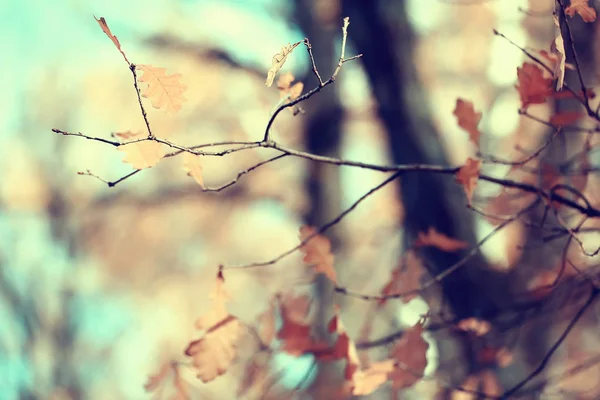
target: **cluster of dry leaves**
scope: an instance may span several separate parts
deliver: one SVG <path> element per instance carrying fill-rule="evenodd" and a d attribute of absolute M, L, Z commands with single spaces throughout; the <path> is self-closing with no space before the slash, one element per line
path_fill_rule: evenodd
<path fill-rule="evenodd" d="M 428 343 L 423 338 L 425 319 L 405 331 L 402 337 L 394 343 L 385 359 L 369 363 L 359 359 L 355 344 L 344 328 L 339 310 L 335 310 L 328 329 L 335 339 L 332 343 L 313 338 L 311 317 L 312 305 L 309 296 L 286 293 L 273 296 L 269 307 L 259 318 L 259 335 L 263 346 L 294 355 L 312 354 L 318 362 L 345 362 L 345 380 L 339 390 L 340 395 L 364 395 L 372 393 L 388 381 L 394 390 L 407 388 L 422 379 L 427 362 Z M 226 309 L 231 296 L 226 291 L 223 270 L 219 268 L 213 293 L 211 309 L 195 322 L 202 335 L 189 343 L 185 351 L 198 378 L 207 383 L 224 374 L 236 359 L 239 343 L 248 333 L 248 326 Z M 540 56 L 549 63 L 543 66 L 527 62 L 517 69 L 517 88 L 521 101 L 521 109 L 524 113 L 530 105 L 544 104 L 548 99 L 570 97 L 578 94 L 563 89 L 565 68 L 571 68 L 565 61 L 564 43 L 559 29 L 550 51 L 541 51 Z M 406 303 L 420 294 L 425 271 L 418 249 L 430 245 L 447 252 L 459 251 L 469 247 L 468 243 L 448 237 L 432 229 L 420 233 L 413 247 L 405 252 L 381 292 L 380 307 L 391 297 L 399 297 Z M 182 108 L 186 87 L 180 83 L 180 74 L 167 74 L 164 68 L 130 63 L 117 38 L 111 32 L 104 18 L 95 19 L 123 56 L 134 76 L 141 97 L 150 99 L 152 106 L 168 113 L 176 113 Z M 122 142 L 117 149 L 125 153 L 123 161 L 138 169 L 151 168 L 165 156 L 164 145 L 153 140 L 149 128 L 147 133 L 125 131 L 114 135 Z M 338 283 L 330 241 L 313 227 L 303 227 L 300 231 L 301 249 L 304 255 L 303 261 L 317 274 L 324 274 L 336 287 Z M 171 376 L 176 399 L 188 398 L 191 386 L 181 375 L 179 362 L 169 361 L 146 383 L 146 389 L 158 395 L 167 387 Z M 468 135 L 471 142 L 479 150 L 481 133 L 479 126 L 482 116 L 470 101 L 458 98 L 454 112 L 458 124 Z M 478 181 L 482 160 L 476 157 L 467 159 L 464 165 L 456 170 L 455 179 L 463 188 L 470 205 Z M 300 97 L 304 88 L 301 82 L 293 83 L 295 77 L 287 72 L 279 77 L 276 84 L 283 100 L 292 101 Z M 488 388 L 485 393 L 501 393 L 495 374 L 484 372 L 478 376 L 469 376 L 462 386 L 467 390 L 474 390 L 481 385 Z M 203 187 L 202 169 L 198 155 L 186 150 L 174 155 L 181 157 L 183 170 Z M 290 53 L 302 42 L 286 45 L 273 58 L 265 84 L 271 86 Z M 587 23 L 596 19 L 596 13 L 585 0 L 573 0 L 564 12 L 571 17 L 578 13 Z M 458 322 L 455 328 L 479 336 L 487 335 L 491 327 L 488 322 L 472 318 Z M 548 123 L 557 128 L 576 122 L 586 115 L 575 111 L 554 114 Z M 480 356 L 505 366 L 511 358 L 506 349 L 488 349 Z M 550 189 L 563 179 L 556 170 L 547 172 L 543 189 Z M 584 173 L 579 179 L 569 183 L 578 191 L 584 191 L 588 176 Z M 263 360 L 253 360 L 249 365 L 248 374 L 252 375 L 259 364 L 268 369 Z M 588 151 L 584 151 L 579 165 L 583 168 L 589 167 Z M 253 379 L 246 379 L 242 391 L 247 390 Z M 595 95 L 590 92 L 584 94 L 588 99 Z M 138 79 L 136 71 L 142 74 Z"/>

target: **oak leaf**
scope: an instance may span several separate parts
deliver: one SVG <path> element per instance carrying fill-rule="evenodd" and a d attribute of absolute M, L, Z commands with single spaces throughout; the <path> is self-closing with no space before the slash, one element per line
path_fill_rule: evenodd
<path fill-rule="evenodd" d="M 434 228 L 430 227 L 427 232 L 428 233 L 419 232 L 418 236 L 414 244 L 415 247 L 432 246 L 444 251 L 449 252 L 454 252 L 468 247 L 468 243 L 457 239 L 451 238 L 444 234 L 439 232 Z"/>
<path fill-rule="evenodd" d="M 336 283 L 336 272 L 334 268 L 334 257 L 331 251 L 331 244 L 328 238 L 322 235 L 316 234 L 316 228 L 305 226 L 300 229 L 300 240 L 303 242 L 310 238 L 306 243 L 301 246 L 301 249 L 304 253 L 303 261 L 307 264 L 312 265 L 316 273 L 324 273 L 332 282 Z"/>
<path fill-rule="evenodd" d="M 200 163 L 200 156 L 188 152 L 184 152 L 183 157 L 183 168 L 187 175 L 191 177 L 204 189 L 203 171 L 202 167 Z"/>
<path fill-rule="evenodd" d="M 280 51 L 273 56 L 272 60 L 272 64 L 268 72 L 265 84 L 269 88 L 273 83 L 274 79 L 276 75 L 282 67 L 287 59 L 288 55 L 301 43 L 301 41 L 293 44 L 289 44 L 282 47 Z"/>
<path fill-rule="evenodd" d="M 421 260 L 414 250 L 408 250 L 397 267 L 393 270 L 391 279 L 386 285 L 382 291 L 382 296 L 387 296 L 398 293 L 411 293 L 406 295 L 402 296 L 402 302 L 406 304 L 419 295 L 417 291 L 421 286 L 420 281 L 425 271 Z M 379 302 L 380 306 L 385 303 L 385 299 Z"/>
<path fill-rule="evenodd" d="M 226 303 L 229 297 L 224 288 L 224 279 L 221 271 L 218 272 L 216 286 L 212 294 L 213 304 L 211 310 L 196 321 L 196 328 L 205 332 L 204 336 L 200 339 L 190 342 L 184 354 L 192 358 L 192 363 L 197 370 L 197 377 L 206 383 L 225 373 L 237 355 L 238 342 L 242 333 L 242 325 L 238 319 L 230 314 L 226 308 Z"/>
<path fill-rule="evenodd" d="M 552 78 L 545 78 L 542 69 L 538 66 L 534 64 L 525 62 L 522 66 L 517 68 L 518 84 L 515 86 L 519 93 L 521 101 L 522 108 L 525 109 L 532 104 L 543 104 L 546 102 L 546 98 L 552 94 Z"/>
<path fill-rule="evenodd" d="M 456 117 L 459 126 L 469 134 L 469 139 L 479 148 L 479 140 L 481 134 L 478 129 L 478 125 L 482 117 L 482 112 L 476 112 L 472 102 L 458 98 L 456 101 L 456 105 L 453 113 Z"/>
<path fill-rule="evenodd" d="M 161 109 L 170 114 L 174 114 L 182 109 L 182 104 L 186 99 L 183 94 L 188 88 L 180 83 L 181 74 L 177 73 L 169 75 L 166 74 L 166 69 L 149 65 L 137 64 L 136 68 L 144 73 L 138 79 L 139 82 L 147 84 L 147 86 L 141 90 L 141 95 L 146 98 L 149 98 L 153 107 L 157 109 Z"/>
<path fill-rule="evenodd" d="M 479 177 L 479 173 L 481 165 L 481 160 L 477 159 L 467 158 L 465 165 L 458 170 L 456 174 L 456 181 L 463 186 L 469 204 L 471 204 L 472 199 L 474 191 L 476 187 Z"/>
<path fill-rule="evenodd" d="M 164 150 L 161 144 L 155 141 L 149 140 L 143 140 L 147 137 L 141 133 L 134 133 L 130 131 L 120 133 L 116 133 L 115 136 L 133 143 L 124 143 L 116 148 L 126 154 L 122 161 L 130 164 L 137 169 L 143 169 L 152 167 L 158 163 L 164 156 Z"/>
<path fill-rule="evenodd" d="M 392 381 L 393 390 L 397 390 L 412 386 L 423 377 L 424 371 L 427 365 L 426 353 L 429 345 L 422 337 L 423 331 L 423 321 L 419 321 L 416 325 L 406 330 L 400 340 L 396 342 L 391 351 L 390 356 L 395 362 L 395 369 L 388 375 Z"/>
<path fill-rule="evenodd" d="M 588 0 L 571 0 L 570 5 L 564 9 L 565 13 L 571 17 L 574 17 L 575 13 L 580 15 L 584 22 L 594 22 L 596 19 L 596 13 L 595 9 L 588 4 Z"/>

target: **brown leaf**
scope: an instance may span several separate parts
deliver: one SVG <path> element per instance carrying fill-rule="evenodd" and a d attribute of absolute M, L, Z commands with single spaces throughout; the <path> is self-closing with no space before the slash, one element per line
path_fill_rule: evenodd
<path fill-rule="evenodd" d="M 571 17 L 574 17 L 575 13 L 580 15 L 584 22 L 594 22 L 596 19 L 596 13 L 595 9 L 588 4 L 588 0 L 571 0 L 570 5 L 565 8 L 565 13 Z"/>
<path fill-rule="evenodd" d="M 476 187 L 479 176 L 479 173 L 481 165 L 481 160 L 477 159 L 467 158 L 465 165 L 460 168 L 456 174 L 456 181 L 463 186 L 469 204 L 471 204 L 473 194 Z"/>
<path fill-rule="evenodd" d="M 303 261 L 308 264 L 313 266 L 316 273 L 323 273 L 334 283 L 336 283 L 336 272 L 334 268 L 334 257 L 331 251 L 331 245 L 329 240 L 327 237 L 320 235 L 316 235 L 309 240 L 308 242 L 301 246 L 301 249 L 304 253 Z M 317 231 L 314 227 L 305 226 L 300 229 L 300 240 L 304 242 L 307 238 L 311 236 Z"/>
<path fill-rule="evenodd" d="M 121 46 L 116 36 L 114 36 L 110 30 L 104 17 L 100 17 L 100 19 L 97 19 L 94 15 L 94 17 L 104 32 L 111 40 L 119 50 L 121 50 Z"/>
<path fill-rule="evenodd" d="M 148 85 L 141 90 L 141 95 L 150 99 L 153 107 L 164 111 L 169 114 L 174 114 L 181 110 L 182 104 L 186 99 L 183 94 L 188 88 L 180 83 L 181 74 L 178 73 L 169 75 L 166 74 L 166 69 L 149 65 L 138 64 L 135 68 L 143 72 L 143 75 L 137 79 L 141 83 L 145 83 Z"/>
<path fill-rule="evenodd" d="M 564 111 L 556 114 L 551 117 L 549 122 L 553 125 L 559 127 L 572 124 L 576 122 L 580 119 L 586 115 L 582 113 L 575 111 Z"/>
<path fill-rule="evenodd" d="M 455 108 L 453 113 L 457 118 L 458 125 L 469 134 L 469 139 L 479 148 L 479 140 L 481 134 L 477 128 L 482 116 L 482 112 L 476 112 L 472 102 L 460 99 L 457 99 Z"/>
<path fill-rule="evenodd" d="M 415 291 L 419 289 L 421 285 L 420 282 L 425 271 L 421 260 L 414 250 L 408 250 L 402 259 L 399 266 L 393 270 L 391 279 L 386 285 L 382 291 L 382 295 L 386 296 L 398 293 L 403 293 Z M 402 297 L 402 302 L 405 304 L 418 296 L 417 292 L 410 294 Z M 385 301 L 384 300 L 379 302 L 384 305 Z"/>
<path fill-rule="evenodd" d="M 393 347 L 390 353 L 390 357 L 396 362 L 395 369 L 388 375 L 392 380 L 392 386 L 394 390 L 398 390 L 411 386 L 421 379 L 424 373 L 427 363 L 426 353 L 429 345 L 422 337 L 423 329 L 423 322 L 420 321 L 413 327 L 405 331 L 402 337 Z"/>
<path fill-rule="evenodd" d="M 353 389 L 351 394 L 358 396 L 368 395 L 374 392 L 380 387 L 389 379 L 389 374 L 394 370 L 395 360 L 388 359 L 383 361 L 373 363 L 367 368 L 357 371 L 352 378 Z"/>
<path fill-rule="evenodd" d="M 414 244 L 415 247 L 432 246 L 444 251 L 449 252 L 454 252 L 468 247 L 468 243 L 463 241 L 451 238 L 442 233 L 439 233 L 434 227 L 430 227 L 427 233 L 419 232 L 418 236 Z"/>
<path fill-rule="evenodd" d="M 269 88 L 272 84 L 276 75 L 284 64 L 289 54 L 301 43 L 301 41 L 296 43 L 287 45 L 281 48 L 280 52 L 274 55 L 272 59 L 272 64 L 268 72 L 267 78 L 264 84 Z"/>
<path fill-rule="evenodd" d="M 191 177 L 204 189 L 203 171 L 202 167 L 200 163 L 200 156 L 188 152 L 184 152 L 183 157 L 183 168 L 187 175 Z"/>
<path fill-rule="evenodd" d="M 242 325 L 237 318 L 229 314 L 226 308 L 226 303 L 229 297 L 224 288 L 224 276 L 219 272 L 215 289 L 212 294 L 213 306 L 208 312 L 196 321 L 196 328 L 205 331 L 203 338 L 190 342 L 184 353 L 192 358 L 192 362 L 197 371 L 197 377 L 204 382 L 208 382 L 225 373 L 237 355 L 237 347 L 242 331 Z"/>
<path fill-rule="evenodd" d="M 552 88 L 553 78 L 544 78 L 542 69 L 538 66 L 534 64 L 525 62 L 522 67 L 517 68 L 518 84 L 515 86 L 519 93 L 521 101 L 521 105 L 523 109 L 527 108 L 530 104 L 543 104 L 546 102 L 546 98 L 552 94 Z"/>
<path fill-rule="evenodd" d="M 150 140 L 145 140 L 132 143 L 127 143 L 120 145 L 117 149 L 125 153 L 124 162 L 131 164 L 133 168 L 140 169 L 150 168 L 158 163 L 164 157 L 164 149 L 160 143 Z M 122 138 L 126 138 L 130 141 L 142 139 L 146 138 L 145 134 L 128 131 L 123 133 L 116 133 L 115 136 Z"/>

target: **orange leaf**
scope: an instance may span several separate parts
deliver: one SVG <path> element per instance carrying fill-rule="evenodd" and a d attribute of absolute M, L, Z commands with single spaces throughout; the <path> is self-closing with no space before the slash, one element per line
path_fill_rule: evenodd
<path fill-rule="evenodd" d="M 282 67 L 287 59 L 288 55 L 302 42 L 298 42 L 293 44 L 289 44 L 281 48 L 281 51 L 273 56 L 272 60 L 272 64 L 268 72 L 267 78 L 264 84 L 269 88 L 272 84 L 276 75 Z"/>
<path fill-rule="evenodd" d="M 131 164 L 133 168 L 140 169 L 150 168 L 158 163 L 164 157 L 164 151 L 162 146 L 160 143 L 150 140 L 144 140 L 131 143 L 125 143 L 117 147 L 117 149 L 125 153 L 124 162 Z M 147 136 L 141 133 L 134 133 L 130 131 L 122 133 L 116 133 L 115 136 L 128 139 L 130 141 L 143 139 Z"/>
<path fill-rule="evenodd" d="M 334 257 L 331 251 L 331 245 L 329 239 L 321 235 L 316 235 L 309 240 L 308 242 L 301 246 L 301 249 L 304 253 L 303 261 L 313 266 L 316 273 L 324 273 L 332 282 L 336 283 L 336 273 L 333 265 Z M 305 226 L 300 229 L 300 239 L 303 242 L 309 237 L 316 233 L 316 228 Z"/>
<path fill-rule="evenodd" d="M 191 177 L 204 189 L 203 173 L 202 167 L 200 163 L 200 156 L 188 152 L 184 152 L 183 157 L 183 168 L 187 175 Z"/>
<path fill-rule="evenodd" d="M 170 114 L 174 114 L 182 108 L 182 104 L 186 99 L 183 95 L 187 88 L 178 81 L 182 75 L 178 73 L 169 75 L 166 74 L 166 69 L 149 65 L 138 64 L 135 69 L 142 71 L 143 75 L 138 78 L 139 82 L 148 84 L 141 91 L 142 96 L 150 99 L 154 108 L 161 109 Z"/>
<path fill-rule="evenodd" d="M 455 109 L 453 113 L 457 118 L 458 125 L 469 134 L 469 138 L 475 145 L 479 147 L 479 141 L 481 133 L 479 131 L 477 127 L 482 117 L 482 112 L 475 112 L 473 103 L 459 98 L 457 99 Z"/>
<path fill-rule="evenodd" d="M 197 377 L 206 383 L 225 373 L 237 355 L 237 345 L 242 332 L 242 326 L 239 320 L 228 313 L 225 305 L 229 297 L 224 288 L 224 279 L 222 274 L 219 270 L 216 286 L 212 294 L 213 306 L 211 310 L 196 321 L 196 328 L 205 331 L 204 336 L 200 339 L 190 342 L 184 353 L 192 358 L 192 362 L 197 371 Z"/>
<path fill-rule="evenodd" d="M 574 17 L 575 13 L 580 15 L 584 22 L 594 22 L 596 19 L 596 13 L 595 9 L 588 4 L 588 0 L 571 0 L 570 5 L 565 8 L 565 13 L 571 17 Z"/>
<path fill-rule="evenodd" d="M 390 295 L 398 293 L 403 293 L 415 291 L 421 287 L 420 282 L 424 272 L 422 261 L 413 250 L 409 250 L 404 256 L 398 267 L 393 270 L 391 279 L 386 285 L 382 291 L 382 295 Z M 418 296 L 417 292 L 410 294 L 402 297 L 402 302 L 406 304 Z M 384 300 L 379 303 L 384 305 L 385 301 Z"/>
<path fill-rule="evenodd" d="M 368 395 L 374 392 L 386 382 L 390 373 L 394 370 L 395 361 L 388 359 L 383 361 L 373 363 L 367 368 L 357 371 L 352 378 L 353 387 L 352 394 L 356 396 Z"/>
<path fill-rule="evenodd" d="M 392 380 L 392 386 L 394 390 L 398 390 L 411 386 L 421 379 L 424 373 L 427 363 L 426 353 L 429 345 L 422 337 L 423 329 L 423 323 L 421 320 L 413 327 L 405 331 L 402 337 L 393 347 L 390 353 L 390 356 L 396 363 L 395 369 L 389 375 Z"/>
<path fill-rule="evenodd" d="M 432 246 L 444 251 L 449 252 L 454 252 L 458 250 L 463 249 L 468 247 L 468 243 L 463 241 L 451 238 L 442 233 L 437 232 L 436 228 L 430 227 L 427 233 L 419 232 L 417 239 L 414 244 L 415 247 Z"/>
<path fill-rule="evenodd" d="M 523 110 L 532 104 L 541 104 L 545 103 L 547 97 L 552 94 L 552 84 L 553 78 L 544 78 L 542 69 L 538 66 L 534 64 L 525 62 L 522 67 L 517 68 L 518 84 L 515 86 L 519 93 Z"/>
<path fill-rule="evenodd" d="M 549 122 L 553 125 L 561 127 L 565 125 L 569 125 L 577 121 L 585 115 L 583 113 L 575 111 L 564 111 L 556 114 L 551 117 Z"/>
<path fill-rule="evenodd" d="M 468 158 L 464 166 L 459 169 L 456 174 L 456 181 L 462 185 L 465 191 L 467 199 L 469 204 L 471 204 L 473 194 L 477 184 L 481 164 L 481 160 L 476 159 Z"/>

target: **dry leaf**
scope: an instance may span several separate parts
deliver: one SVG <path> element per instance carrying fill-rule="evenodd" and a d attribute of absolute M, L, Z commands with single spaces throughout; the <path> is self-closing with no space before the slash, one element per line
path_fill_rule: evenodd
<path fill-rule="evenodd" d="M 182 95 L 188 88 L 180 83 L 181 74 L 178 73 L 169 75 L 166 74 L 166 69 L 149 65 L 138 64 L 135 68 L 143 72 L 143 75 L 137 79 L 141 83 L 145 83 L 148 85 L 141 90 L 141 95 L 150 99 L 154 108 L 161 109 L 172 115 L 182 109 L 182 103 L 187 99 Z"/>
<path fill-rule="evenodd" d="M 197 377 L 206 383 L 225 373 L 237 355 L 237 345 L 242 332 L 242 326 L 239 320 L 228 313 L 225 305 L 229 297 L 224 288 L 224 280 L 221 270 L 219 272 L 215 289 L 212 294 L 213 304 L 211 310 L 196 321 L 196 328 L 205 331 L 203 338 L 190 342 L 184 353 L 192 358 L 192 362 L 197 371 Z"/>
<path fill-rule="evenodd" d="M 483 394 L 492 398 L 498 398 L 503 392 L 502 388 L 498 379 L 496 375 L 493 371 L 489 370 L 485 370 L 480 373 L 481 383 L 481 390 Z"/>
<path fill-rule="evenodd" d="M 382 291 L 382 295 L 386 296 L 399 293 L 404 293 L 416 291 L 421 287 L 420 282 L 425 270 L 423 266 L 422 261 L 418 255 L 413 250 L 409 250 L 404 256 L 398 267 L 393 270 L 391 279 L 386 285 Z M 418 291 L 402 297 L 402 302 L 405 304 L 418 296 Z M 379 304 L 384 304 L 386 300 L 382 300 Z"/>
<path fill-rule="evenodd" d="M 571 17 L 574 17 L 575 13 L 580 15 L 584 22 L 594 22 L 596 19 L 596 13 L 595 9 L 588 4 L 588 0 L 571 0 L 570 5 L 565 8 L 565 13 Z"/>
<path fill-rule="evenodd" d="M 104 32 L 111 40 L 115 45 L 117 49 L 121 51 L 121 47 L 120 43 L 115 35 L 113 35 L 108 26 L 106 21 L 104 17 L 100 17 L 100 19 L 98 19 L 94 16 L 95 20 L 97 21 L 101 28 Z"/>
<path fill-rule="evenodd" d="M 280 75 L 277 81 L 277 88 L 281 91 L 285 93 L 289 92 L 290 86 L 291 88 L 291 84 L 295 79 L 295 78 L 293 74 L 289 72 L 287 72 Z"/>
<path fill-rule="evenodd" d="M 272 342 L 275 337 L 276 329 L 276 312 L 277 298 L 273 298 L 269 303 L 269 307 L 264 313 L 259 316 L 258 321 L 259 328 L 257 330 L 258 336 L 264 346 L 270 346 Z"/>
<path fill-rule="evenodd" d="M 293 101 L 294 100 L 298 98 L 302 94 L 303 88 L 303 83 L 301 82 L 297 82 L 290 88 L 288 93 L 289 99 Z"/>
<path fill-rule="evenodd" d="M 586 115 L 582 113 L 575 111 L 564 111 L 556 114 L 551 117 L 549 122 L 553 125 L 559 127 L 572 124 L 576 122 L 580 119 Z"/>
<path fill-rule="evenodd" d="M 334 261 L 334 257 L 331 251 L 331 245 L 329 239 L 321 235 L 316 235 L 309 240 L 308 242 L 301 246 L 301 249 L 304 253 L 303 261 L 308 264 L 313 266 L 316 273 L 323 273 L 334 283 L 336 283 L 336 273 L 333 265 Z M 316 233 L 316 228 L 305 226 L 300 229 L 300 240 L 303 242 L 309 237 Z"/>
<path fill-rule="evenodd" d="M 465 331 L 469 331 L 474 333 L 478 336 L 482 336 L 488 333 L 491 329 L 491 325 L 488 321 L 482 320 L 472 317 L 470 318 L 461 320 L 457 325 L 459 329 Z"/>
<path fill-rule="evenodd" d="M 470 375 L 461 383 L 460 387 L 464 390 L 452 390 L 451 400 L 477 400 L 478 396 L 476 393 L 471 393 L 477 391 L 479 384 L 480 380 L 478 375 Z"/>
<path fill-rule="evenodd" d="M 353 389 L 352 394 L 356 396 L 368 395 L 374 392 L 380 387 L 389 379 L 388 376 L 394 369 L 395 361 L 389 359 L 382 361 L 373 363 L 367 368 L 356 372 L 352 378 Z"/>
<path fill-rule="evenodd" d="M 515 86 L 519 93 L 521 101 L 521 105 L 523 109 L 527 108 L 530 104 L 541 104 L 545 103 L 547 97 L 552 94 L 552 84 L 553 78 L 544 78 L 542 69 L 538 66 L 534 64 L 525 62 L 522 67 L 517 68 L 518 84 Z"/>
<path fill-rule="evenodd" d="M 473 194 L 476 187 L 479 176 L 479 173 L 481 165 L 481 160 L 477 159 L 467 158 L 465 165 L 460 168 L 456 174 L 456 181 L 463 186 L 469 204 L 471 204 Z"/>
<path fill-rule="evenodd" d="M 132 143 L 127 143 L 120 145 L 117 149 L 125 153 L 124 162 L 131 164 L 133 168 L 140 169 L 150 168 L 158 163 L 164 157 L 164 149 L 160 143 L 150 140 L 145 140 Z M 145 134 L 128 131 L 123 133 L 116 133 L 115 136 L 122 138 L 126 138 L 130 141 L 142 139 L 146 138 Z"/>
<path fill-rule="evenodd" d="M 181 375 L 176 362 L 168 362 L 163 364 L 160 371 L 156 375 L 150 376 L 144 387 L 147 392 L 155 392 L 154 399 L 168 398 L 170 400 L 185 400 L 189 399 L 190 391 L 190 385 Z M 167 377 L 172 376 L 171 386 L 167 382 Z"/>
<path fill-rule="evenodd" d="M 402 337 L 393 347 L 390 353 L 390 357 L 396 362 L 394 370 L 388 375 L 392 381 L 392 386 L 394 390 L 398 390 L 411 386 L 421 379 L 424 373 L 427 363 L 426 353 L 429 345 L 422 337 L 423 329 L 423 323 L 421 320 L 413 327 L 405 331 Z"/>
<path fill-rule="evenodd" d="M 449 252 L 454 252 L 468 247 L 468 243 L 463 241 L 451 238 L 442 233 L 437 232 L 436 228 L 430 227 L 427 233 L 419 232 L 418 236 L 414 244 L 415 247 L 432 246 L 444 251 Z"/>
<path fill-rule="evenodd" d="M 188 152 L 184 152 L 183 157 L 183 168 L 187 175 L 191 177 L 204 189 L 203 170 L 200 161 L 200 156 Z"/>
<path fill-rule="evenodd" d="M 482 112 L 476 112 L 474 109 L 473 103 L 459 98 L 456 102 L 456 106 L 453 113 L 457 118 L 458 125 L 469 134 L 469 139 L 479 148 L 479 140 L 481 134 L 477 128 L 482 116 Z"/>
<path fill-rule="evenodd" d="M 564 41 L 562 35 L 557 12 L 553 17 L 555 28 L 555 39 L 552 47 L 553 53 L 557 55 L 557 61 L 554 65 L 554 69 L 553 73 L 554 77 L 557 81 L 556 90 L 561 90 L 564 84 L 564 80 L 566 61 L 566 54 L 564 45 Z"/>
<path fill-rule="evenodd" d="M 285 62 L 288 56 L 301 42 L 298 42 L 293 44 L 289 44 L 281 48 L 280 52 L 274 55 L 272 59 L 272 64 L 268 72 L 267 78 L 264 84 L 268 87 L 271 86 L 277 73 L 281 69 Z"/>

